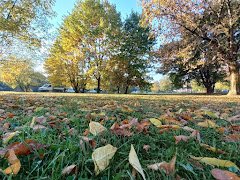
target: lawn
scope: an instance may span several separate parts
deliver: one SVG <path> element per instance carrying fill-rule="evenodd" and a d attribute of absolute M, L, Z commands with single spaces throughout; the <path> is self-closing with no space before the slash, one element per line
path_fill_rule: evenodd
<path fill-rule="evenodd" d="M 217 168 L 227 170 L 239 175 L 240 159 L 240 139 L 239 135 L 240 125 L 240 97 L 215 96 L 165 95 L 123 95 L 69 94 L 39 93 L 1 93 L 0 98 L 0 170 L 0 179 L 87 179 L 142 179 L 141 174 L 137 172 L 129 162 L 129 153 L 132 145 L 133 145 L 146 178 L 151 179 L 215 179 L 210 171 Z M 105 169 L 96 175 L 92 154 L 98 148 L 109 144 L 118 149 Z M 20 161 L 21 166 L 19 172 L 6 174 L 2 172 L 11 165 Z M 91 121 L 98 122 L 105 127 L 101 133 L 95 132 L 88 127 Z M 203 158 L 194 157 L 207 157 L 230 161 L 235 164 L 223 163 L 215 159 L 205 162 Z M 164 161 L 168 162 L 157 166 L 157 170 L 152 170 L 150 165 Z M 14 162 L 9 161 L 12 148 L 17 157 Z M 63 169 L 71 165 L 68 170 L 63 174 Z M 176 164 L 172 159 L 176 155 Z M 212 146 L 207 148 L 205 144 Z M 171 165 L 166 163 L 172 161 Z M 22 145 L 20 149 L 17 145 Z"/>

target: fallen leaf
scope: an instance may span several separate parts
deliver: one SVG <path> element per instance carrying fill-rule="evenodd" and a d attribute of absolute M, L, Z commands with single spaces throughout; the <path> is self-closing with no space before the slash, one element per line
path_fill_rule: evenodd
<path fill-rule="evenodd" d="M 43 124 L 47 122 L 47 118 L 43 116 L 39 116 L 41 117 L 35 117 L 35 121 L 40 124 Z"/>
<path fill-rule="evenodd" d="M 161 121 L 155 118 L 151 118 L 149 119 L 151 123 L 157 127 L 158 127 L 162 125 Z"/>
<path fill-rule="evenodd" d="M 117 148 L 109 144 L 106 144 L 108 145 L 95 149 L 94 152 L 92 154 L 92 159 L 94 162 L 95 167 L 95 171 L 96 175 L 97 175 L 102 171 L 108 166 L 110 161 L 116 152 L 117 150 Z"/>
<path fill-rule="evenodd" d="M 177 144 L 181 141 L 187 142 L 191 137 L 190 136 L 180 135 L 178 136 L 174 136 L 175 140 L 175 144 Z"/>
<path fill-rule="evenodd" d="M 36 125 L 32 127 L 33 131 L 36 131 L 34 132 L 43 130 L 47 129 L 47 127 L 42 125 Z"/>
<path fill-rule="evenodd" d="M 207 157 L 198 157 L 190 156 L 191 158 L 199 161 L 206 164 L 216 166 L 225 167 L 230 168 L 228 167 L 233 167 L 239 170 L 238 166 L 232 162 L 227 160 L 223 160 L 215 158 Z"/>
<path fill-rule="evenodd" d="M 205 115 L 206 115 L 211 118 L 214 119 L 220 118 L 219 117 L 215 112 L 209 111 L 205 111 Z"/>
<path fill-rule="evenodd" d="M 227 153 L 221 150 L 206 144 L 201 143 L 200 146 L 208 150 L 216 153 L 224 154 Z"/>
<path fill-rule="evenodd" d="M 162 126 L 158 126 L 158 128 L 162 128 L 171 129 L 178 129 L 182 128 L 178 125 L 160 125 Z"/>
<path fill-rule="evenodd" d="M 224 137 L 223 140 L 227 142 L 240 142 L 240 134 L 231 134 L 229 135 Z"/>
<path fill-rule="evenodd" d="M 91 121 L 89 124 L 89 130 L 92 134 L 96 136 L 97 135 L 100 133 L 101 133 L 107 129 L 104 127 L 104 126 L 97 122 Z"/>
<path fill-rule="evenodd" d="M 192 132 L 196 131 L 196 130 L 187 126 L 183 126 L 185 127 L 182 127 L 182 129 L 187 131 Z"/>
<path fill-rule="evenodd" d="M 130 113 L 134 111 L 134 110 L 130 108 L 130 107 L 126 105 L 122 105 L 121 108 L 122 113 L 123 112 L 127 112 Z"/>
<path fill-rule="evenodd" d="M 11 174 L 13 173 L 14 175 L 18 174 L 19 170 L 20 172 L 21 165 L 20 161 L 15 154 L 14 150 L 11 150 L 11 148 L 8 152 L 9 156 L 8 157 L 8 161 L 11 165 L 7 168 L 4 171 L 5 174 Z"/>
<path fill-rule="evenodd" d="M 133 167 L 133 168 L 139 172 L 142 176 L 144 180 L 146 180 L 145 175 L 143 171 L 142 167 L 139 161 L 138 157 L 134 148 L 132 144 L 131 145 L 131 149 L 129 155 L 129 162 Z"/>
<path fill-rule="evenodd" d="M 228 118 L 227 121 L 231 122 L 235 122 L 240 121 L 240 114 L 233 116 Z"/>
<path fill-rule="evenodd" d="M 214 169 L 210 171 L 212 172 L 211 173 L 215 179 L 220 180 L 240 180 L 240 176 L 239 178 L 236 174 L 229 171 L 218 169 Z"/>
<path fill-rule="evenodd" d="M 214 122 L 210 120 L 205 120 L 204 122 L 200 122 L 196 125 L 203 127 L 210 128 L 215 128 L 219 126 Z"/>
<path fill-rule="evenodd" d="M 147 153 L 150 148 L 150 145 L 144 145 L 143 148 Z"/>
<path fill-rule="evenodd" d="M 8 148 L 5 149 L 10 150 L 14 150 L 15 154 L 18 155 L 27 155 L 34 151 L 40 149 L 48 147 L 46 146 L 48 145 L 44 145 L 36 142 L 35 140 L 29 140 L 31 139 L 27 140 L 23 142 L 16 142 L 6 147 Z M 6 153 L 6 158 L 8 155 L 8 153 Z"/>
<path fill-rule="evenodd" d="M 181 114 L 180 117 L 185 120 L 189 121 L 193 119 L 192 118 L 189 114 Z"/>
<path fill-rule="evenodd" d="M 162 169 L 164 169 L 167 175 L 173 174 L 175 171 L 176 155 L 175 155 L 169 163 L 168 163 L 164 161 L 160 163 L 156 163 L 151 165 L 148 165 L 148 168 L 156 171 Z"/>
<path fill-rule="evenodd" d="M 12 138 L 20 133 L 19 131 L 14 131 L 16 132 L 11 132 L 4 134 L 2 140 L 3 140 L 3 144 L 7 144 Z"/>
<path fill-rule="evenodd" d="M 72 165 L 65 167 L 62 171 L 62 175 L 68 175 L 72 173 L 76 173 L 76 165 Z"/>
<path fill-rule="evenodd" d="M 81 137 L 83 141 L 87 143 L 93 148 L 97 147 L 96 146 L 96 141 L 92 139 L 85 136 Z M 80 144 L 81 144 L 81 143 L 80 142 Z"/>
<path fill-rule="evenodd" d="M 150 125 L 150 122 L 148 121 L 142 121 L 136 125 L 136 128 L 138 132 L 147 132 L 148 129 Z"/>
<path fill-rule="evenodd" d="M 116 123 L 114 123 L 111 127 L 110 129 L 112 133 L 116 134 L 116 135 L 129 137 L 133 135 L 133 134 L 126 126 L 125 128 L 121 127 Z"/>

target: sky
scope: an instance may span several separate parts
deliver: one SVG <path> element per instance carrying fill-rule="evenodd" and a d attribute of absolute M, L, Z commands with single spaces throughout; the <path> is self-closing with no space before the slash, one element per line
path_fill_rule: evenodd
<path fill-rule="evenodd" d="M 54 26 L 54 29 L 56 29 L 60 26 L 63 21 L 64 17 L 68 15 L 72 10 L 74 8 L 74 4 L 78 1 L 76 0 L 56 0 L 56 4 L 55 4 L 54 8 L 53 8 L 57 15 L 52 20 L 51 18 L 51 22 Z M 109 0 L 109 2 L 115 5 L 116 5 L 116 7 L 117 11 L 121 13 L 121 16 L 123 20 L 133 11 L 141 12 L 141 8 L 140 5 L 139 0 Z M 162 77 L 163 76 L 155 73 L 156 72 L 152 72 L 151 71 L 150 76 L 153 77 L 154 81 L 160 80 Z"/>

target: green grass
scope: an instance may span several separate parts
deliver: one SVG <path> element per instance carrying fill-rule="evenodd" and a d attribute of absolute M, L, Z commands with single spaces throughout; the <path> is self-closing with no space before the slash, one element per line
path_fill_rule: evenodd
<path fill-rule="evenodd" d="M 21 127 L 20 134 L 12 139 L 8 144 L 15 142 L 19 142 L 29 139 L 33 139 L 39 142 L 50 146 L 40 152 L 34 152 L 27 156 L 19 156 L 22 166 L 20 172 L 15 176 L 6 176 L 0 172 L 0 179 L 86 179 L 98 179 L 104 180 L 112 179 L 116 180 L 121 179 L 131 179 L 132 168 L 128 161 L 128 156 L 131 144 L 133 144 L 138 155 L 139 160 L 144 170 L 147 179 L 174 179 L 174 176 L 168 176 L 162 171 L 153 171 L 148 169 L 147 165 L 159 162 L 165 161 L 169 162 L 175 154 L 177 155 L 176 170 L 176 174 L 186 179 L 213 179 L 210 172 L 213 167 L 203 164 L 203 170 L 200 170 L 189 162 L 189 155 L 208 157 L 215 157 L 221 159 L 230 160 L 240 167 L 240 160 L 239 143 L 229 143 L 222 140 L 224 134 L 219 133 L 216 129 L 206 128 L 196 126 L 197 122 L 210 118 L 199 115 L 199 110 L 204 107 L 211 111 L 225 114 L 229 117 L 240 113 L 240 97 L 215 96 L 163 95 L 162 96 L 152 95 L 141 96 L 135 95 L 97 95 L 83 94 L 79 95 L 71 94 L 31 93 L 27 94 L 21 93 L 4 93 L 0 95 L 0 108 L 15 114 L 14 118 L 8 118 L 0 121 L 0 126 L 7 122 L 11 123 L 10 131 L 14 131 L 15 128 Z M 109 120 L 104 120 L 104 126 L 109 129 L 114 122 L 120 122 L 125 119 L 137 118 L 140 120 L 156 117 L 166 114 L 167 109 L 175 114 L 179 111 L 190 113 L 193 119 L 188 126 L 200 131 L 202 142 L 226 151 L 224 155 L 211 152 L 200 147 L 199 143 L 193 140 L 187 142 L 181 142 L 175 145 L 174 135 L 187 135 L 191 134 L 183 130 L 178 130 L 170 131 L 160 134 L 158 128 L 153 125 L 150 126 L 147 134 L 141 133 L 134 131 L 134 135 L 130 137 L 122 137 L 112 134 L 109 130 L 98 136 L 88 135 L 95 140 L 97 144 L 96 148 L 109 144 L 119 148 L 107 168 L 97 176 L 94 175 L 94 166 L 91 156 L 93 149 L 86 143 L 84 147 L 80 146 L 80 137 L 88 126 L 89 120 L 86 115 L 92 112 L 105 112 Z M 35 132 L 29 127 L 33 117 L 43 116 L 47 117 L 52 114 L 59 119 L 68 118 L 70 123 L 60 123 L 58 128 L 52 128 L 47 125 L 49 129 L 39 132 Z M 76 164 L 79 173 L 63 177 L 61 174 L 62 168 L 72 164 Z M 123 112 L 117 108 L 103 108 L 105 105 L 114 103 L 120 106 L 124 104 L 135 110 L 130 113 Z M 219 126 L 226 127 L 230 125 L 224 118 L 219 118 L 214 120 Z M 4 158 L 0 158 L 0 169 L 8 168 L 8 161 Z M 68 128 L 74 128 L 77 132 L 72 135 L 68 133 Z M 142 147 L 146 144 L 150 145 L 150 149 L 147 153 Z M 0 139 L 0 149 L 6 147 Z M 38 156 L 42 151 L 45 157 L 42 159 Z M 102 117 L 96 117 L 93 121 L 100 121 Z M 32 107 L 33 112 L 28 111 L 29 107 Z M 66 113 L 66 117 L 63 116 L 59 113 Z M 0 137 L 4 134 L 1 130 Z M 141 179 L 139 173 L 137 179 Z M 33 110 L 37 108 L 37 112 Z"/>

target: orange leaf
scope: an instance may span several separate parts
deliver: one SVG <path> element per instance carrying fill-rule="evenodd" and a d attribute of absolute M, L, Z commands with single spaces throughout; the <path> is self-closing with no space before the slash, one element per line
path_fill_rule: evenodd
<path fill-rule="evenodd" d="M 211 173 L 215 179 L 220 180 L 240 180 L 240 179 L 236 174 L 225 170 L 218 169 L 215 169 L 211 170 Z"/>
<path fill-rule="evenodd" d="M 9 156 L 8 157 L 8 161 L 11 165 L 7 168 L 4 170 L 5 175 L 6 174 L 10 174 L 13 173 L 14 175 L 18 174 L 19 170 L 20 172 L 21 165 L 20 161 L 16 156 L 14 152 L 14 150 L 10 149 L 8 152 Z"/>

